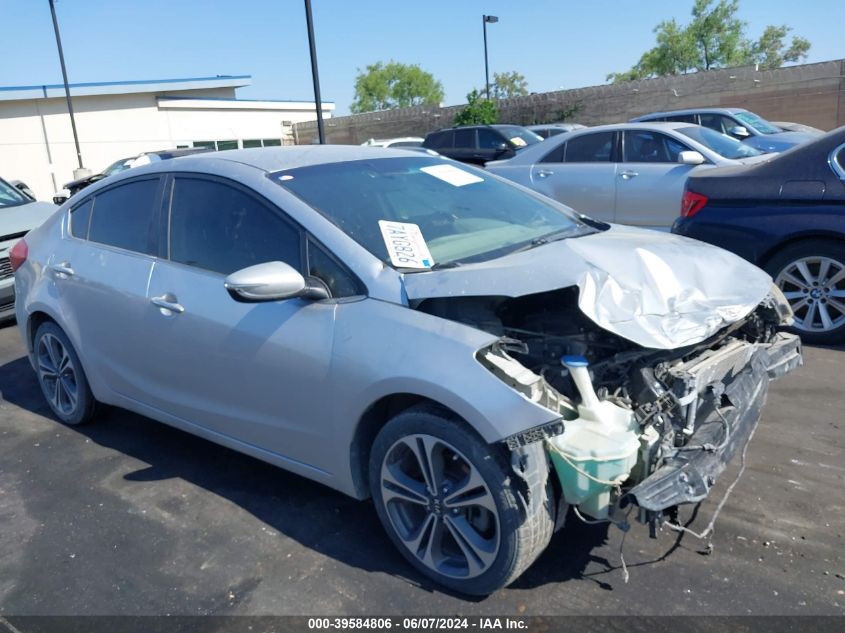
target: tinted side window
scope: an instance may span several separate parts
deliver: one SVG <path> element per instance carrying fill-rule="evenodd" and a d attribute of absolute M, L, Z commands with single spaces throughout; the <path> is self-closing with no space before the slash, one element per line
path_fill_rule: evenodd
<path fill-rule="evenodd" d="M 72 209 L 70 213 L 70 234 L 75 237 L 83 239 L 87 239 L 90 220 L 93 207 L 93 198 Z"/>
<path fill-rule="evenodd" d="M 687 123 L 696 124 L 695 118 L 696 114 L 687 114 L 683 115 L 674 115 L 658 119 L 662 121 L 681 122 Z"/>
<path fill-rule="evenodd" d="M 454 133 L 454 148 L 476 148 L 475 134 L 476 130 L 474 129 L 457 129 Z"/>
<path fill-rule="evenodd" d="M 89 240 L 100 243 L 146 254 L 155 254 L 151 227 L 158 196 L 159 178 L 131 182 L 112 188 L 95 196 L 94 207 L 90 223 Z"/>
<path fill-rule="evenodd" d="M 563 162 L 566 145 L 565 143 L 561 143 L 560 145 L 545 155 L 540 161 L 542 163 L 558 163 Z"/>
<path fill-rule="evenodd" d="M 438 132 L 430 134 L 427 136 L 423 144 L 425 147 L 433 149 L 447 148 L 452 146 L 452 138 L 453 134 L 450 130 L 445 132 Z"/>
<path fill-rule="evenodd" d="M 506 142 L 504 138 L 492 129 L 482 128 L 477 130 L 478 136 L 478 147 L 481 149 L 496 149 Z"/>
<path fill-rule="evenodd" d="M 215 181 L 176 177 L 174 184 L 170 214 L 170 260 L 226 275 L 249 266 L 270 261 L 284 261 L 299 270 L 301 266 L 299 231 L 262 203 L 238 189 Z"/>
<path fill-rule="evenodd" d="M 332 297 L 340 297 L 353 296 L 362 292 L 353 276 L 338 263 L 320 246 L 309 240 L 308 245 L 308 253 L 309 275 L 319 278 L 329 287 Z"/>
<path fill-rule="evenodd" d="M 610 162 L 614 136 L 614 132 L 597 132 L 599 133 L 586 134 L 579 136 L 568 141 L 564 156 L 564 162 Z"/>
<path fill-rule="evenodd" d="M 689 148 L 663 134 L 645 130 L 625 131 L 624 148 L 624 162 L 657 163 L 677 162 L 680 151 L 688 150 Z"/>
<path fill-rule="evenodd" d="M 730 129 L 738 125 L 736 122 L 729 118 L 718 114 L 701 114 L 700 117 L 701 125 L 709 128 L 721 133 L 727 134 Z"/>

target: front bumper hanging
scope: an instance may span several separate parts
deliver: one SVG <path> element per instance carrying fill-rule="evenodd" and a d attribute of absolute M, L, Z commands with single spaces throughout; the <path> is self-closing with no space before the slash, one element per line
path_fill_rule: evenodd
<path fill-rule="evenodd" d="M 626 495 L 644 510 L 659 512 L 681 504 L 696 503 L 706 498 L 717 479 L 737 452 L 743 450 L 758 423 L 770 380 L 779 378 L 802 364 L 801 340 L 793 334 L 779 333 L 775 342 L 756 350 L 744 368 L 725 384 L 723 393 L 714 392 L 711 397 L 701 399 L 696 416 L 700 422 L 685 446 L 681 447 L 649 476 L 629 491 Z"/>

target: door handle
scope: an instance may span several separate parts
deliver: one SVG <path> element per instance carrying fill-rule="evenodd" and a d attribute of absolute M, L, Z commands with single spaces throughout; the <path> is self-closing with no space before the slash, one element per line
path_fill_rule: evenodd
<path fill-rule="evenodd" d="M 180 314 L 184 312 L 184 307 L 180 304 L 177 301 L 172 295 L 166 294 L 165 295 L 154 297 L 150 299 L 151 303 L 158 307 L 177 314 Z"/>
<path fill-rule="evenodd" d="M 620 176 L 624 179 L 629 179 L 638 176 L 639 174 L 638 172 L 629 170 L 627 170 L 622 172 L 621 171 Z"/>
<path fill-rule="evenodd" d="M 66 278 L 74 275 L 74 271 L 68 262 L 63 262 L 58 264 L 54 264 L 50 266 L 50 270 L 60 278 Z"/>
<path fill-rule="evenodd" d="M 554 174 L 554 171 L 543 169 L 541 169 L 536 172 L 537 176 L 541 178 L 545 178 Z"/>

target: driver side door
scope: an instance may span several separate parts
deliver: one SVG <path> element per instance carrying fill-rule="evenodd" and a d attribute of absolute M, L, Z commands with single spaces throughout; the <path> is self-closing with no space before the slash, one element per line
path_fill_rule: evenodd
<path fill-rule="evenodd" d="M 191 425 L 301 463 L 312 464 L 315 450 L 329 433 L 328 416 L 320 415 L 320 392 L 330 367 L 336 305 L 332 300 L 314 301 L 300 298 L 254 303 L 236 301 L 223 286 L 225 277 L 236 270 L 267 261 L 283 261 L 304 274 L 304 232 L 277 207 L 234 182 L 216 178 L 177 174 L 167 180 L 165 199 L 170 201 L 162 225 L 164 248 L 150 276 L 145 317 L 148 336 L 146 342 L 148 404 Z"/>

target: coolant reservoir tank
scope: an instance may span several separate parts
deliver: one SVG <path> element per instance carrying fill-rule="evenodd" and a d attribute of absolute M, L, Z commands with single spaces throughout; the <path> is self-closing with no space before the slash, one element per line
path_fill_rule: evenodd
<path fill-rule="evenodd" d="M 636 463 L 640 446 L 639 437 L 639 428 L 632 411 L 608 401 L 600 401 L 595 393 L 589 373 L 587 360 L 579 356 L 565 356 L 561 360 L 570 372 L 581 396 L 581 402 L 578 406 L 579 417 L 565 423 L 565 433 L 549 440 L 549 451 L 567 502 L 574 504 L 585 504 L 581 507 L 597 519 L 606 516 L 610 490 L 613 485 L 625 480 Z"/>

